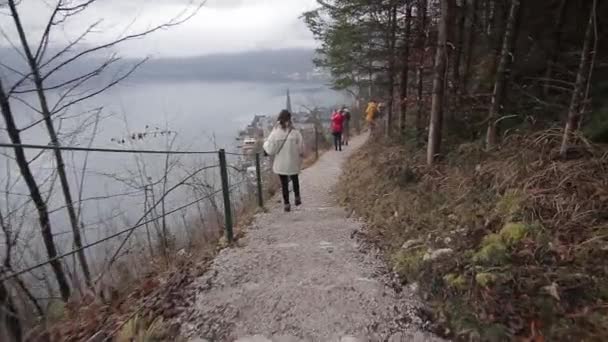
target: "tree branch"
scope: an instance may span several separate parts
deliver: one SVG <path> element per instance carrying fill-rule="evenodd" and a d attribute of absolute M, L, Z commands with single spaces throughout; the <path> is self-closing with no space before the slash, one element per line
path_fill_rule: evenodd
<path fill-rule="evenodd" d="M 155 32 L 177 26 L 187 21 L 196 15 L 206 2 L 206 0 L 204 0 L 198 4 L 193 12 L 188 14 L 186 9 L 182 11 L 166 23 L 156 26 L 138 33 L 130 34 L 122 37 L 110 42 L 87 49 L 64 61 L 47 72 L 43 79 L 47 78 L 62 68 L 80 58 L 95 52 L 109 48 L 127 41 L 137 39 Z M 191 0 L 187 7 L 189 7 L 195 3 L 195 1 Z M 186 15 L 186 17 L 182 16 Z"/>

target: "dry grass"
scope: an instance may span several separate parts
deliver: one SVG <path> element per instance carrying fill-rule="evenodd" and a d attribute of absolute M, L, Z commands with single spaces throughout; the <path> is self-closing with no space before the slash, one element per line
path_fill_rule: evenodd
<path fill-rule="evenodd" d="M 190 283 L 204 273 L 217 251 L 227 246 L 220 226 L 192 230 L 196 233 L 191 236 L 191 245 L 178 253 L 172 251 L 169 260 L 162 258 L 146 262 L 151 268 L 144 277 L 122 284 L 120 292 L 112 291 L 108 299 L 104 300 L 93 294 L 86 296 L 61 308 L 58 313 L 57 321 L 48 323 L 48 328 L 40 327 L 32 332 L 30 340 L 37 340 L 45 338 L 51 341 L 80 341 L 85 340 L 96 334 L 99 338 L 113 337 L 118 341 L 148 341 L 175 340 L 176 328 L 167 323 L 174 317 L 181 313 L 191 294 L 185 290 Z M 234 233 L 237 241 L 246 234 L 246 229 L 260 210 L 255 192 L 240 199 L 241 204 L 234 212 Z M 275 194 L 279 187 L 278 178 L 266 173 L 263 180 L 264 188 L 264 196 L 267 201 Z M 312 166 L 317 160 L 312 153 L 304 162 L 306 167 Z M 208 224 L 218 221 L 209 219 Z"/>
<path fill-rule="evenodd" d="M 110 337 L 118 341 L 155 341 L 174 340 L 178 328 L 169 324 L 170 320 L 180 314 L 191 300 L 192 293 L 187 291 L 188 285 L 205 272 L 216 253 L 227 246 L 223 238 L 223 227 L 216 225 L 224 218 L 212 216 L 218 213 L 208 213 L 205 227 L 192 227 L 188 246 L 178 251 L 170 250 L 168 259 L 160 256 L 152 260 L 135 255 L 129 257 L 129 262 L 134 262 L 136 257 L 140 262 L 141 267 L 147 270 L 143 276 L 137 277 L 127 274 L 120 277 L 124 282 L 104 289 L 103 293 L 109 293 L 109 296 L 91 292 L 58 308 L 55 317 L 30 332 L 29 340 L 34 341 L 42 340 L 53 341 L 83 341 L 95 336 L 103 340 Z M 240 199 L 242 204 L 234 211 L 235 235 L 237 239 L 244 234 L 244 228 L 250 223 L 258 209 L 254 196 Z"/>
<path fill-rule="evenodd" d="M 103 339 L 113 337 L 120 341 L 128 341 L 127 336 L 131 330 L 134 340 L 164 340 L 174 333 L 171 328 L 160 323 L 179 314 L 183 308 L 186 301 L 184 288 L 195 279 L 204 273 L 218 248 L 217 237 L 213 239 L 207 237 L 193 243 L 188 251 L 172 252 L 170 261 L 160 258 L 148 262 L 150 269 L 144 277 L 134 280 L 119 290 L 112 290 L 110 298 L 103 298 L 91 293 L 69 303 L 58 312 L 57 321 L 47 322 L 47 327 L 41 326 L 31 332 L 28 340 L 69 341 L 83 341 L 95 336 Z"/>
<path fill-rule="evenodd" d="M 559 131 L 546 131 L 527 136 L 515 135 L 509 136 L 499 150 L 488 154 L 473 144 L 462 145 L 449 154 L 439 166 L 430 170 L 425 166 L 422 152 L 386 142 L 367 146 L 350 160 L 341 182 L 341 200 L 369 221 L 369 238 L 383 247 L 389 260 L 405 282 L 418 281 L 434 305 L 437 319 L 444 333 L 460 339 L 501 340 L 542 335 L 548 340 L 600 340 L 608 338 L 608 269 L 603 261 L 608 255 L 608 156 L 604 147 L 592 146 L 582 138 L 577 139 L 577 158 L 564 161 L 555 158 L 561 136 Z M 452 248 L 453 257 L 426 263 L 420 259 L 427 251 L 440 248 Z M 422 241 L 416 247 L 402 248 L 403 243 L 415 239 Z"/>

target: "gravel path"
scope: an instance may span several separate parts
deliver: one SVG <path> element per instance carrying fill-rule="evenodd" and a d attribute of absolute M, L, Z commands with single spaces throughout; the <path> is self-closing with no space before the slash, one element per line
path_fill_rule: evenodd
<path fill-rule="evenodd" d="M 365 143 L 366 135 L 354 139 L 344 152 L 328 152 L 312 167 L 304 171 L 301 177 L 303 205 L 290 213 L 284 213 L 277 197 L 268 204 L 270 212 L 258 215 L 238 247 L 226 249 L 219 254 L 208 272 L 194 283 L 195 301 L 181 317 L 183 336 L 193 341 L 440 341 L 418 328 L 424 323 L 416 314 L 417 303 L 414 296 L 406 291 L 395 292 L 389 284 L 387 273 L 376 252 L 371 249 L 364 250 L 353 236 L 364 227 L 357 220 L 349 219 L 345 210 L 336 206 L 331 193 L 340 174 L 343 161 L 358 147 Z"/>

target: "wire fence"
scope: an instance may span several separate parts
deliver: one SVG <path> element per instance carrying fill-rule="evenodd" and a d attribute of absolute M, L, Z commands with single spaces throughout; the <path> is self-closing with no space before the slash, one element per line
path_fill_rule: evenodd
<path fill-rule="evenodd" d="M 234 214 L 238 201 L 234 198 L 235 190 L 242 189 L 247 184 L 251 185 L 244 191 L 246 195 L 255 200 L 258 207 L 264 208 L 265 202 L 265 192 L 270 192 L 269 187 L 264 184 L 271 181 L 269 177 L 270 161 L 264 158 L 261 148 L 242 153 L 228 152 L 223 149 L 212 151 L 184 151 L 162 150 L 122 149 L 72 147 L 48 145 L 18 144 L 0 143 L 0 148 L 11 149 L 42 150 L 53 150 L 94 153 L 144 154 L 171 155 L 205 155 L 217 157 L 217 163 L 200 167 L 189 173 L 174 185 L 164 190 L 161 197 L 155 200 L 144 212 L 135 223 L 114 233 L 48 259 L 9 273 L 5 271 L 0 277 L 0 283 L 5 282 L 46 266 L 55 262 L 63 260 L 80 252 L 105 243 L 120 237 L 124 237 L 117 248 L 112 252 L 108 266 L 116 260 L 134 232 L 170 215 L 175 214 L 205 201 L 212 201 L 221 194 L 223 214 L 223 229 L 225 237 L 228 243 L 232 243 L 235 237 L 234 230 L 235 221 Z M 201 196 L 168 210 L 164 208 L 164 201 L 173 191 L 186 184 L 203 171 L 219 168 L 220 188 L 207 189 L 205 195 Z M 319 157 L 319 147 L 320 133 L 315 126 L 310 132 L 302 132 L 309 135 L 308 140 L 309 154 L 314 153 L 315 159 Z M 245 167 L 239 167 L 228 162 L 227 157 L 235 157 L 248 160 L 252 165 L 244 162 Z M 244 175 L 240 181 L 236 182 L 230 177 L 232 171 Z M 156 215 L 150 219 L 149 215 L 162 205 L 162 215 Z M 66 205 L 51 209 L 50 212 L 61 211 Z M 69 231 L 52 234 L 56 236 L 72 233 Z M 131 192 L 135 194 L 148 191 L 145 189 Z M 102 196 L 106 199 L 122 195 L 117 194 L 110 196 Z M 83 199 L 70 204 L 75 205 Z M 97 197 L 91 197 L 93 201 Z"/>
<path fill-rule="evenodd" d="M 0 143 L 0 147 L 5 148 L 21 148 L 26 149 L 49 150 L 69 151 L 90 152 L 120 153 L 126 153 L 131 154 L 135 153 L 140 154 L 152 154 L 175 155 L 206 155 L 219 153 L 216 151 L 182 151 L 160 150 L 150 150 L 128 149 L 93 148 L 60 146 L 52 145 L 21 144 Z"/>
<path fill-rule="evenodd" d="M 116 250 L 111 259 L 115 259 L 128 240 L 130 236 L 134 231 L 158 220 L 193 206 L 203 201 L 209 200 L 217 195 L 222 194 L 224 201 L 225 231 L 228 242 L 232 243 L 234 238 L 233 231 L 233 226 L 232 209 L 234 206 L 230 198 L 232 191 L 245 184 L 245 180 L 231 185 L 228 175 L 229 166 L 226 157 L 226 152 L 222 150 L 212 152 L 166 151 L 136 150 L 120 150 L 93 148 L 76 148 L 66 147 L 58 148 L 55 146 L 33 145 L 0 144 L 0 147 L 11 148 L 19 147 L 25 149 L 55 150 L 96 152 L 115 153 L 138 153 L 161 154 L 171 155 L 174 154 L 211 154 L 213 153 L 218 155 L 219 163 L 214 165 L 201 167 L 180 181 L 175 185 L 167 190 L 140 218 L 137 223 L 132 226 L 100 239 L 30 266 L 25 268 L 0 277 L 0 282 L 6 281 L 50 264 L 55 261 L 58 261 L 82 251 L 127 234 L 127 236 Z M 151 212 L 160 205 L 163 200 L 173 191 L 183 184 L 195 175 L 205 170 L 211 169 L 220 169 L 221 181 L 222 186 L 221 189 L 214 189 L 208 194 L 165 212 L 161 215 L 148 219 L 146 219 Z M 237 156 L 244 156 L 244 154 L 231 153 L 231 155 Z M 51 210 L 54 212 L 62 209 L 61 207 Z M 259 185 L 257 190 L 262 191 Z"/>

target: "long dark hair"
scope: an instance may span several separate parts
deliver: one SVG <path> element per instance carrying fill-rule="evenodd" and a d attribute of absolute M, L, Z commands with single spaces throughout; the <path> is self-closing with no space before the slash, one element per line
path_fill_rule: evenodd
<path fill-rule="evenodd" d="M 292 122 L 291 119 L 292 115 L 291 114 L 288 110 L 282 110 L 279 115 L 278 117 L 278 121 L 282 129 L 293 128 Z"/>

